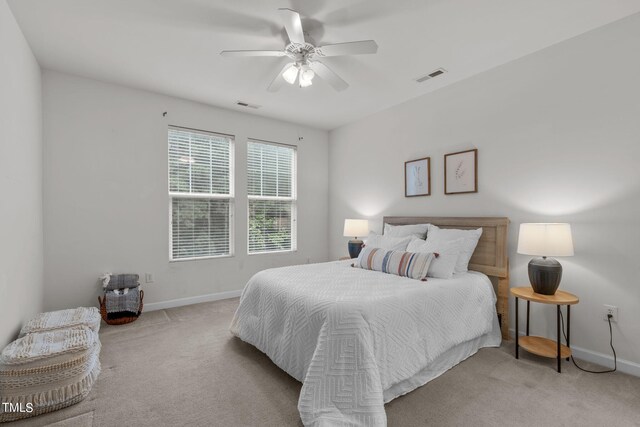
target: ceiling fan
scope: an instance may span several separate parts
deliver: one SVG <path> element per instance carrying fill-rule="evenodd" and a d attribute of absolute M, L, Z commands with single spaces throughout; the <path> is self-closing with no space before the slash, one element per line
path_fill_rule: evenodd
<path fill-rule="evenodd" d="M 370 40 L 331 44 L 317 47 L 305 40 L 300 16 L 298 12 L 287 8 L 280 8 L 279 12 L 284 20 L 284 26 L 290 42 L 285 46 L 284 50 L 231 50 L 221 51 L 221 55 L 227 57 L 257 57 L 261 56 L 288 57 L 294 62 L 287 63 L 267 88 L 269 92 L 277 92 L 285 82 L 292 85 L 298 82 L 299 87 L 304 88 L 312 85 L 313 80 L 316 75 L 327 82 L 337 91 L 345 90 L 349 85 L 325 64 L 319 61 L 319 58 L 335 56 L 366 54 L 376 54 L 378 46 L 375 41 Z"/>

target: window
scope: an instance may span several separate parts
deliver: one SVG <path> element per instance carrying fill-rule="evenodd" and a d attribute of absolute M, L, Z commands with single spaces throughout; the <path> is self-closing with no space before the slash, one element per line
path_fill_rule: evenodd
<path fill-rule="evenodd" d="M 249 254 L 296 250 L 296 147 L 257 141 L 248 141 L 248 250 Z"/>
<path fill-rule="evenodd" d="M 232 232 L 233 228 L 233 137 L 225 135 L 174 127 L 170 127 L 168 133 L 169 168 L 170 224 L 170 260 L 185 260 L 229 255 L 233 254 Z"/>

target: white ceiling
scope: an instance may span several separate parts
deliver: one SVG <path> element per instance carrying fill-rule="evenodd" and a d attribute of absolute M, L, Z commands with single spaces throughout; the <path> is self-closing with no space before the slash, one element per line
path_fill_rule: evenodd
<path fill-rule="evenodd" d="M 327 129 L 331 129 L 507 62 L 587 31 L 640 11 L 639 0 L 340 0 L 8 0 L 15 16 L 42 67 L 280 119 Z M 380 47 L 376 55 L 328 58 L 323 60 L 352 85 L 345 92 L 335 92 L 325 82 L 315 81 L 313 87 L 302 89 L 288 85 L 278 93 L 268 93 L 266 87 L 288 59 L 271 57 L 251 58 L 222 58 L 218 53 L 225 49 L 282 49 L 286 39 L 277 11 L 278 7 L 289 7 L 302 13 L 305 30 L 317 45 L 368 39 L 375 39 Z M 419 84 L 413 80 L 441 67 L 449 71 L 444 76 Z M 235 105 L 238 100 L 260 105 L 260 110 L 244 109 Z"/>

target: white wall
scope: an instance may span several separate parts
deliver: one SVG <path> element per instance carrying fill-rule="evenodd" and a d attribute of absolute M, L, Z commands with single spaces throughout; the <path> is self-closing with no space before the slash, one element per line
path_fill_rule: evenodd
<path fill-rule="evenodd" d="M 40 68 L 13 16 L 5 0 L 0 0 L 0 184 L 3 193 L 0 203 L 0 349 L 15 337 L 23 322 L 41 310 L 42 304 L 43 244 L 42 215 L 42 113 Z"/>
<path fill-rule="evenodd" d="M 266 268 L 300 263 L 325 261 L 328 257 L 328 136 L 327 132 L 142 91 L 45 70 L 43 79 L 45 152 L 44 160 L 45 264 L 45 309 L 54 309 L 83 305 L 95 305 L 99 290 L 96 277 L 104 271 L 121 272 L 153 273 L 155 282 L 144 286 L 146 303 L 158 303 L 183 298 L 240 290 L 254 273 Z M 168 262 L 169 212 L 168 208 L 167 131 L 169 124 L 235 135 L 236 194 L 235 213 L 235 257 L 179 262 Z M 298 145 L 298 251 L 293 253 L 247 256 L 246 179 L 246 141 L 248 137 Z"/>
<path fill-rule="evenodd" d="M 560 259 L 565 269 L 561 289 L 576 293 L 582 299 L 572 312 L 572 344 L 589 351 L 610 355 L 607 324 L 601 317 L 603 303 L 619 306 L 619 321 L 614 327 L 614 341 L 619 357 L 640 365 L 640 139 L 640 15 L 635 15 L 377 114 L 330 132 L 330 215 L 331 257 L 345 255 L 347 240 L 341 234 L 344 218 L 372 218 L 374 228 L 380 232 L 382 215 L 479 216 L 506 216 L 511 219 L 510 248 L 512 286 L 528 285 L 526 268 L 530 257 L 515 254 L 518 225 L 522 222 L 571 222 L 573 229 L 576 257 Z M 479 193 L 471 195 L 443 195 L 443 154 L 475 147 L 479 148 Z M 428 197 L 404 198 L 403 161 L 426 156 L 432 159 L 432 195 Z M 533 333 L 555 337 L 555 313 L 553 307 L 532 307 Z"/>

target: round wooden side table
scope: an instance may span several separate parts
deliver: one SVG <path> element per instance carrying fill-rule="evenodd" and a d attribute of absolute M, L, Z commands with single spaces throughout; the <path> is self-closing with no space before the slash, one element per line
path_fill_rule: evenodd
<path fill-rule="evenodd" d="M 554 295 L 546 295 L 535 293 L 530 286 L 511 288 L 510 292 L 515 298 L 515 358 L 519 359 L 519 347 L 521 347 L 529 352 L 540 356 L 557 359 L 557 371 L 561 373 L 561 359 L 565 357 L 567 361 L 571 355 L 570 342 L 570 306 L 579 303 L 578 297 L 570 293 L 558 289 Z M 529 336 L 529 323 L 530 303 L 532 302 L 547 304 L 552 304 L 557 306 L 557 337 L 556 341 L 541 336 Z M 526 336 L 519 337 L 518 318 L 518 303 L 519 297 L 527 301 L 526 332 Z M 566 306 L 567 320 L 566 345 L 561 344 L 561 325 L 560 321 L 562 304 Z"/>

